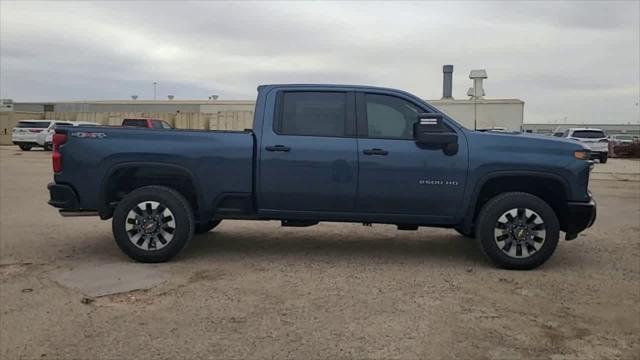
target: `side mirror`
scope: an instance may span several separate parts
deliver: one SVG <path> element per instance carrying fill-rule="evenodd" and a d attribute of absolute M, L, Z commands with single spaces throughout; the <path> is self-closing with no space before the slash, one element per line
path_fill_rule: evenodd
<path fill-rule="evenodd" d="M 414 125 L 413 132 L 415 141 L 420 145 L 422 145 L 428 148 L 440 148 L 448 155 L 452 155 L 458 152 L 458 137 L 457 133 L 450 131 L 447 127 L 442 125 L 442 114 L 430 113 L 422 113 L 418 115 L 418 120 Z"/>

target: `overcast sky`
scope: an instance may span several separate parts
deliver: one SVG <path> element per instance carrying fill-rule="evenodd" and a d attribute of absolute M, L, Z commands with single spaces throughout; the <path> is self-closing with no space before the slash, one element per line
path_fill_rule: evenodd
<path fill-rule="evenodd" d="M 467 78 L 471 69 L 486 69 L 489 77 L 485 84 L 487 98 L 518 98 L 525 101 L 525 122 L 562 122 L 566 116 L 569 122 L 637 122 L 640 116 L 640 1 L 611 2 L 578 1 L 564 2 L 364 2 L 342 3 L 304 2 L 123 2 L 20 2 L 2 0 L 0 4 L 0 97 L 23 101 L 106 99 L 128 99 L 135 93 L 142 99 L 153 97 L 153 81 L 158 81 L 158 98 L 173 94 L 178 99 L 205 99 L 212 94 L 219 94 L 221 99 L 248 99 L 256 97 L 256 85 L 268 83 L 336 83 L 377 85 L 404 89 L 427 99 L 439 99 L 442 94 L 442 64 L 454 64 L 454 98 L 463 99 L 471 81 Z"/>

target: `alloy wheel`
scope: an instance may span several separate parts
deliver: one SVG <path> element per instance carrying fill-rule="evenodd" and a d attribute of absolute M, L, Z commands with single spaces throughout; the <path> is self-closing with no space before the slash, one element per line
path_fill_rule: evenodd
<path fill-rule="evenodd" d="M 541 249 L 544 243 L 546 235 L 545 223 L 538 213 L 528 208 L 514 208 L 505 212 L 499 217 L 494 229 L 494 240 L 499 249 L 507 255 L 514 258 L 526 258 L 532 256 Z"/>
<path fill-rule="evenodd" d="M 130 210 L 127 215 L 125 228 L 129 239 L 136 247 L 146 251 L 153 251 L 162 249 L 173 240 L 176 228 L 176 224 L 174 216 L 170 209 L 155 201 L 144 201 L 139 203 Z"/>

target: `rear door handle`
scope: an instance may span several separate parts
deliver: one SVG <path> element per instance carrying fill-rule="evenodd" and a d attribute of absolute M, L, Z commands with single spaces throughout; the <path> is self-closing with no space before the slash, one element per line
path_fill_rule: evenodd
<path fill-rule="evenodd" d="M 381 149 L 376 148 L 372 149 L 369 149 L 363 150 L 363 154 L 368 155 L 381 155 L 385 156 L 388 155 L 388 151 Z"/>
<path fill-rule="evenodd" d="M 282 145 L 275 145 L 273 146 L 267 146 L 264 148 L 268 151 L 277 152 L 288 152 L 292 149 L 290 147 Z"/>

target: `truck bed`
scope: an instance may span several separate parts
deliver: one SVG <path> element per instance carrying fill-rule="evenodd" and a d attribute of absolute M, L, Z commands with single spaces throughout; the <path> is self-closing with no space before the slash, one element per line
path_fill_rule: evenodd
<path fill-rule="evenodd" d="M 99 209 L 99 200 L 103 185 L 103 179 L 108 179 L 112 173 L 121 167 L 126 166 L 171 166 L 182 169 L 192 176 L 203 200 L 206 204 L 210 204 L 223 193 L 251 193 L 253 178 L 254 137 L 251 131 L 164 130 L 159 130 L 100 126 L 92 127 L 59 127 L 56 132 L 67 133 L 67 142 L 59 148 L 63 158 L 63 171 L 54 175 L 55 183 L 73 184 L 76 193 L 84 195 L 79 199 L 82 209 Z"/>

